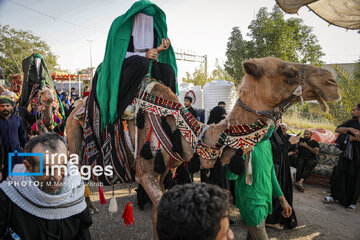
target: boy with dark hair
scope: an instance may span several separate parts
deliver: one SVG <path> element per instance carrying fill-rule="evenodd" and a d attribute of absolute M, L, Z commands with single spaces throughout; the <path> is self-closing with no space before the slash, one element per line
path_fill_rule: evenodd
<path fill-rule="evenodd" d="M 158 208 L 157 231 L 160 240 L 216 240 L 225 239 L 230 240 L 234 239 L 234 235 L 231 229 L 229 228 L 230 198 L 229 192 L 226 191 L 217 186 L 203 183 L 197 183 L 193 184 L 177 185 L 162 195 Z"/>
<path fill-rule="evenodd" d="M 192 105 L 192 101 L 193 101 L 192 97 L 188 96 L 184 97 L 184 105 L 187 110 L 196 118 L 197 118 L 197 113 L 193 107 L 190 105 Z"/>

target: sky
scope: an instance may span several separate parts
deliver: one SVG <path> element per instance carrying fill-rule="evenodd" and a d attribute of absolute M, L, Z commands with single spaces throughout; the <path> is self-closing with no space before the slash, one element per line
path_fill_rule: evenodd
<path fill-rule="evenodd" d="M 62 69 L 67 69 L 73 72 L 90 66 L 90 44 L 88 40 L 91 40 L 92 60 L 93 67 L 97 66 L 102 62 L 105 50 L 107 34 L 113 20 L 127 11 L 136 0 L 4 0 L 0 0 L 0 24 L 9 26 L 16 29 L 29 30 L 46 42 L 50 46 L 53 53 L 58 56 L 58 62 Z M 233 27 L 238 26 L 246 40 L 247 39 L 248 27 L 261 7 L 267 7 L 270 12 L 276 0 L 152 0 L 165 12 L 167 18 L 168 34 L 174 48 L 181 49 L 200 55 L 208 55 L 208 74 L 214 69 L 216 58 L 221 64 L 227 60 L 225 55 L 227 42 Z M 304 7 L 295 15 L 286 14 L 286 18 L 297 17 L 303 19 L 305 24 L 313 28 L 313 32 L 317 37 L 325 55 L 322 60 L 328 63 L 352 63 L 360 58 L 360 35 L 356 31 L 343 29 L 329 24 Z M 177 61 L 179 81 L 188 72 L 192 73 L 201 63 Z"/>

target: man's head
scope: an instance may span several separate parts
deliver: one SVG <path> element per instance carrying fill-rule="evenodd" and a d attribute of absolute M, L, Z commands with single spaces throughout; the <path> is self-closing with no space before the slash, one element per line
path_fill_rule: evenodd
<path fill-rule="evenodd" d="M 76 90 L 75 89 L 73 86 L 71 89 L 71 93 L 72 93 Z"/>
<path fill-rule="evenodd" d="M 193 100 L 192 97 L 187 96 L 185 97 L 184 98 L 184 105 L 186 108 L 190 108 L 192 101 Z"/>
<path fill-rule="evenodd" d="M 158 207 L 157 228 L 157 232 L 160 240 L 214 240 L 223 240 L 233 239 L 234 235 L 229 226 L 230 196 L 229 192 L 215 185 L 202 183 L 197 183 L 193 184 L 177 185 L 163 194 Z"/>
<path fill-rule="evenodd" d="M 283 134 L 286 134 L 287 130 L 287 125 L 284 123 L 280 123 L 280 125 L 279 125 L 281 129 Z"/>
<path fill-rule="evenodd" d="M 59 193 L 63 187 L 61 183 L 64 181 L 66 165 L 64 156 L 68 157 L 68 149 L 66 144 L 64 138 L 56 134 L 52 133 L 46 133 L 40 135 L 33 138 L 28 141 L 24 148 L 24 153 L 43 153 L 43 176 L 36 176 L 35 179 L 40 183 L 38 187 L 46 193 L 55 195 Z M 27 172 L 40 172 L 40 157 L 36 156 L 26 157 L 24 160 L 24 164 L 26 168 Z"/>
<path fill-rule="evenodd" d="M 309 140 L 311 139 L 312 133 L 310 130 L 305 130 L 304 133 L 304 139 Z"/>
<path fill-rule="evenodd" d="M 224 101 L 219 101 L 218 104 L 218 106 L 223 107 L 225 110 L 226 106 L 226 105 Z"/>
<path fill-rule="evenodd" d="M 66 91 L 62 93 L 63 97 L 62 100 L 64 100 L 68 99 L 68 91 L 67 93 Z"/>
<path fill-rule="evenodd" d="M 15 104 L 16 100 L 16 94 L 14 92 L 10 91 L 6 91 L 2 93 L 2 95 L 10 97 L 13 101 Z"/>
<path fill-rule="evenodd" d="M 14 106 L 14 101 L 9 96 L 1 95 L 0 98 L 0 115 L 4 117 L 4 118 L 8 118 L 13 110 Z"/>
<path fill-rule="evenodd" d="M 360 117 L 360 104 L 355 104 L 355 105 L 352 110 L 351 113 L 353 119 L 359 119 Z"/>

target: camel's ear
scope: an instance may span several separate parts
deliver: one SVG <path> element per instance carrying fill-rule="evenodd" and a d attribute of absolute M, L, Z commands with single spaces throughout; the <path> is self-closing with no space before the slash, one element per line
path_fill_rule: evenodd
<path fill-rule="evenodd" d="M 263 69 L 258 65 L 252 61 L 247 61 L 243 63 L 243 65 L 244 71 L 248 74 L 254 76 L 252 77 L 258 78 L 262 77 L 263 73 Z"/>

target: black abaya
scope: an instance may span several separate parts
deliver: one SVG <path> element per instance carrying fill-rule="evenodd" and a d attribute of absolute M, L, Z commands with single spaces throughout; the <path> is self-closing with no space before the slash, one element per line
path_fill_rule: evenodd
<path fill-rule="evenodd" d="M 356 205 L 357 200 L 360 194 L 360 143 L 355 141 L 352 142 L 353 152 L 353 160 L 348 159 L 341 155 L 337 166 L 334 168 L 333 173 L 331 179 L 331 196 L 342 204 L 346 207 L 350 205 Z M 350 120 L 337 127 L 351 127 L 360 130 L 360 124 L 358 120 Z M 342 135 L 338 136 L 341 137 Z"/>
<path fill-rule="evenodd" d="M 289 204 L 292 208 L 293 198 L 293 192 L 291 176 L 290 165 L 288 154 L 288 152 L 291 146 L 290 142 L 286 138 L 283 134 L 280 128 L 275 131 L 270 139 L 272 145 L 272 149 L 274 165 L 275 170 L 278 181 L 285 198 Z M 297 221 L 294 209 L 293 208 L 292 214 L 289 218 L 285 218 L 281 215 L 282 209 L 278 198 L 273 198 L 273 210 L 272 214 L 269 214 L 266 220 L 266 223 L 271 224 L 282 224 L 286 227 L 291 229 L 297 227 Z"/>

